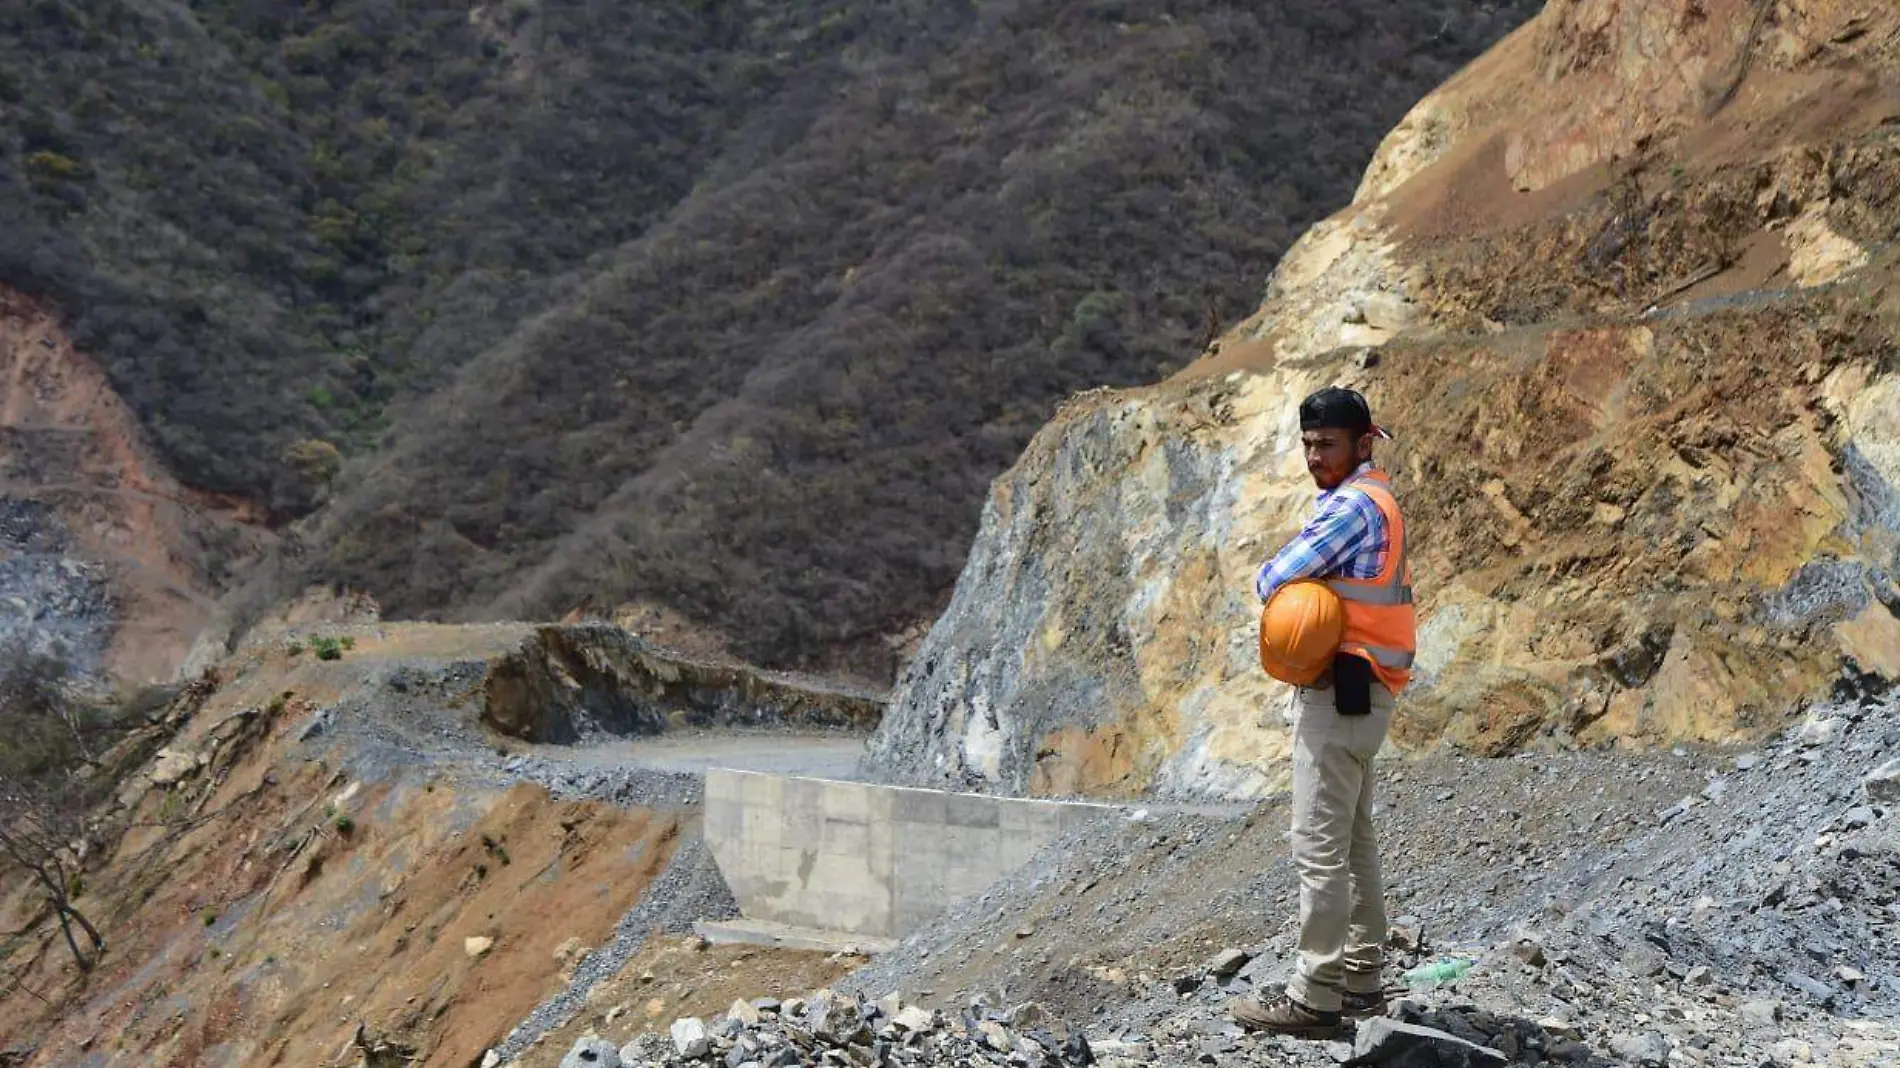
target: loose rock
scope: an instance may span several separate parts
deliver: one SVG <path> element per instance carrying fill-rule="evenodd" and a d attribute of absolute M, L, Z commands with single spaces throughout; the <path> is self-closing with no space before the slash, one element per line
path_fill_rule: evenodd
<path fill-rule="evenodd" d="M 1884 802 L 1900 802 L 1900 757 L 1882 765 L 1866 776 L 1863 782 L 1864 790 L 1872 800 Z"/>
<path fill-rule="evenodd" d="M 687 1017 L 676 1021 L 671 1025 L 670 1034 L 676 1051 L 682 1058 L 695 1059 L 703 1057 L 711 1050 L 711 1038 L 703 1021 L 695 1017 Z"/>
<path fill-rule="evenodd" d="M 1224 981 L 1236 974 L 1253 959 L 1253 954 L 1237 948 L 1228 948 L 1223 950 L 1208 962 L 1205 971 L 1211 977 L 1220 981 Z"/>
<path fill-rule="evenodd" d="M 1651 1031 L 1636 1035 L 1618 1035 L 1611 1038 L 1609 1044 L 1612 1051 L 1625 1060 L 1654 1068 L 1659 1068 L 1667 1062 L 1670 1050 L 1665 1037 L 1657 1032 Z"/>
<path fill-rule="evenodd" d="M 1381 1068 L 1475 1068 L 1504 1065 L 1509 1061 L 1502 1052 L 1470 1042 L 1440 1030 L 1385 1018 L 1375 1018 L 1361 1025 L 1355 1042 L 1351 1064 Z"/>
<path fill-rule="evenodd" d="M 729 1019 L 743 1026 L 750 1027 L 756 1026 L 762 1021 L 762 1013 L 752 1004 L 743 1000 L 735 1000 L 729 1010 L 727 1015 Z"/>
<path fill-rule="evenodd" d="M 560 1062 L 560 1068 L 621 1068 L 622 1062 L 618 1049 L 611 1043 L 597 1036 L 589 1036 L 580 1038 Z"/>

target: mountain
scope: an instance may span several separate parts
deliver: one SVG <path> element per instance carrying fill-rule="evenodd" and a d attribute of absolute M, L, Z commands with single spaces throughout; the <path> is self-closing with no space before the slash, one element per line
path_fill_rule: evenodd
<path fill-rule="evenodd" d="M 401 617 L 488 619 L 631 605 L 673 616 L 747 659 L 889 678 L 900 656 L 891 637 L 935 615 L 961 567 L 983 494 L 1065 395 L 1164 377 L 1254 305 L 1261 280 L 1300 230 L 1341 204 L 1380 136 L 1416 98 L 1521 20 L 1533 4 L 1456 1 L 1243 4 L 1137 2 L 600 4 L 545 0 L 479 5 L 351 0 L 289 7 L 236 0 L 32 0 L 0 15 L 0 282 L 53 309 L 79 349 L 98 362 L 173 475 L 189 488 L 245 501 L 290 543 L 259 580 L 259 604 L 315 580 L 353 585 Z"/>
<path fill-rule="evenodd" d="M 1418 105 L 1381 146 L 1352 205 L 1309 231 L 1279 265 L 1260 309 L 1167 383 L 1092 395 L 1064 408 L 995 487 L 956 596 L 912 660 L 872 751 L 875 770 L 900 779 L 1029 791 L 1261 795 L 1285 781 L 1288 737 L 1280 716 L 1289 694 L 1258 669 L 1253 572 L 1310 513 L 1313 491 L 1298 449 L 1296 404 L 1329 382 L 1358 385 L 1399 439 L 1379 450 L 1405 508 L 1421 611 L 1419 669 L 1394 731 L 1403 744 L 1496 755 L 1523 748 L 1745 742 L 1779 728 L 1813 698 L 1881 689 L 1900 676 L 1900 403 L 1895 353 L 1894 182 L 1900 162 L 1900 16 L 1855 3 L 1817 3 L 1769 19 L 1762 4 L 1557 3 Z"/>
<path fill-rule="evenodd" d="M 115 695 L 62 680 L 56 655 L 145 656 L 181 635 L 233 561 L 276 547 L 247 589 L 261 594 L 325 560 L 342 508 L 288 523 L 258 501 L 183 485 L 49 296 L 0 291 L 0 637 L 0 691 L 0 1066 L 525 1068 L 790 1064 L 1290 1068 L 1416 1064 L 1891 1067 L 1900 1055 L 1900 450 L 1893 236 L 1900 231 L 1900 15 L 1865 0 L 1552 0 L 1544 13 L 1417 105 L 1382 144 L 1353 202 L 1293 245 L 1252 313 L 1167 380 L 1066 402 L 993 487 L 956 591 L 886 708 L 880 689 L 672 651 L 612 623 L 390 621 L 361 593 L 315 589 L 273 606 L 223 643 L 200 642 L 178 682 Z M 1310 508 L 1291 411 L 1305 390 L 1336 379 L 1363 385 L 1400 440 L 1381 449 L 1409 511 L 1423 602 L 1422 666 L 1376 776 L 1390 972 L 1407 995 L 1328 1042 L 1235 1034 L 1224 1001 L 1275 991 L 1300 950 L 1281 703 L 1253 662 L 1252 570 Z M 760 921 L 793 898 L 841 903 L 815 920 L 848 927 L 926 876 L 968 894 L 893 943 Z M 893 781 L 1098 801 L 1013 873 L 992 867 L 1050 814 L 1042 803 L 902 790 Z M 306 490 L 372 485 L 383 453 L 347 461 L 312 442 L 293 451 Z M 476 13 L 476 26 L 532 25 L 532 5 Z M 508 406 L 462 382 L 457 403 Z M 848 767 L 882 711 L 867 764 Z"/>

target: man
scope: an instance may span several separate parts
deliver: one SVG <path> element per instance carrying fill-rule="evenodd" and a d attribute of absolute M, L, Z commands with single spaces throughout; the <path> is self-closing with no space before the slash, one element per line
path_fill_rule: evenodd
<path fill-rule="evenodd" d="M 1298 971 L 1281 996 L 1265 1001 L 1250 997 L 1228 1003 L 1234 1020 L 1248 1029 L 1315 1038 L 1334 1034 L 1344 1017 L 1384 1012 L 1382 944 L 1387 930 L 1377 844 L 1371 819 L 1373 760 L 1387 733 L 1396 696 L 1407 684 L 1415 646 L 1415 620 L 1403 522 L 1387 476 L 1372 465 L 1373 441 L 1391 436 L 1373 422 L 1364 396 L 1336 386 L 1318 391 L 1301 402 L 1299 413 L 1307 468 L 1321 491 L 1315 517 L 1258 572 L 1255 589 L 1263 604 L 1284 584 L 1302 578 L 1321 578 L 1340 596 L 1346 631 L 1331 668 L 1318 682 L 1298 690 L 1293 741 L 1292 850 L 1301 881 Z"/>

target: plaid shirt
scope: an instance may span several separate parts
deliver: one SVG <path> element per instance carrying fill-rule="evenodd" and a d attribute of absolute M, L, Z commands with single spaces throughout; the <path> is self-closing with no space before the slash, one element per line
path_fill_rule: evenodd
<path fill-rule="evenodd" d="M 1256 593 L 1264 604 L 1284 584 L 1305 577 L 1334 577 L 1356 579 L 1375 579 L 1383 569 L 1389 545 L 1383 513 L 1367 494 L 1343 486 L 1319 495 L 1316 513 L 1301 532 L 1260 569 L 1255 582 Z M 1372 468 L 1368 462 L 1355 470 L 1353 478 Z"/>

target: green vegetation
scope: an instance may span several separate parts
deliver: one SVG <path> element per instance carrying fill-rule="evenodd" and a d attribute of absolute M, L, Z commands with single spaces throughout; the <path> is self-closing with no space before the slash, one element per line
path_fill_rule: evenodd
<path fill-rule="evenodd" d="M 1223 325 L 1252 310 L 1270 267 L 1299 231 L 1346 200 L 1376 142 L 1412 102 L 1537 7 L 1535 0 L 1221 4 L 1154 0 L 1020 0 L 1010 3 L 514 0 L 477 9 L 443 0 L 285 4 L 195 0 L 161 9 L 124 0 L 22 0 L 0 12 L 0 281 L 54 302 L 186 481 L 263 501 L 282 519 L 323 509 L 303 555 L 268 569 L 269 583 L 346 582 L 369 591 L 396 617 L 553 616 L 583 601 L 650 600 L 736 639 L 736 651 L 763 663 L 890 672 L 885 635 L 937 610 L 956 577 L 985 489 L 1065 395 L 1086 387 L 1148 382 L 1182 365 Z"/>
<path fill-rule="evenodd" d="M 508 866 L 512 861 L 503 843 L 484 833 L 480 839 L 485 850 L 489 855 L 495 857 L 504 866 Z"/>
<path fill-rule="evenodd" d="M 340 659 L 346 647 L 342 640 L 332 637 L 318 637 L 311 640 L 311 645 L 318 659 L 326 661 L 334 661 Z"/>

